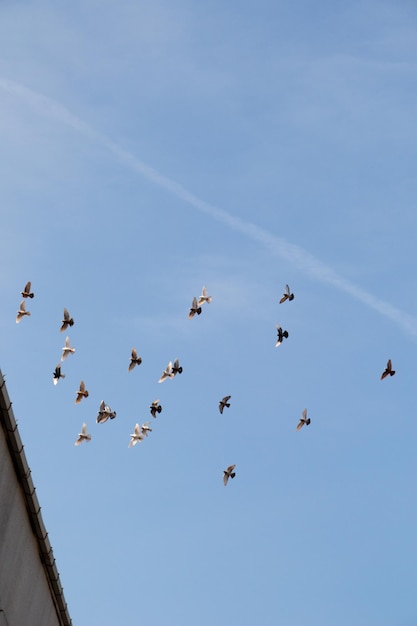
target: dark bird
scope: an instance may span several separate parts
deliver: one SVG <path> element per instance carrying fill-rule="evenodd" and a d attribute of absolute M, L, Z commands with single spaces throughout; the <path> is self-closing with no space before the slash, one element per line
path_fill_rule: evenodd
<path fill-rule="evenodd" d="M 395 375 L 396 371 L 394 370 L 392 370 L 392 363 L 390 358 L 387 362 L 387 364 L 386 368 L 382 374 L 381 376 L 381 380 L 382 380 L 388 376 L 392 376 Z"/>
<path fill-rule="evenodd" d="M 310 418 L 307 418 L 307 409 L 304 409 L 302 413 L 302 417 L 301 417 L 299 422 L 296 428 L 296 431 L 298 431 L 305 425 L 309 425 L 311 421 Z"/>
<path fill-rule="evenodd" d="M 161 413 L 162 409 L 162 407 L 159 403 L 159 399 L 157 399 L 153 401 L 153 402 L 150 406 L 150 410 L 151 414 L 155 419 L 156 417 L 156 413 Z"/>
<path fill-rule="evenodd" d="M 24 290 L 21 293 L 22 297 L 25 298 L 29 297 L 32 298 L 34 297 L 34 293 L 32 292 L 31 291 L 31 283 L 29 280 L 25 286 Z"/>
<path fill-rule="evenodd" d="M 53 382 L 55 386 L 57 384 L 59 379 L 61 378 L 65 378 L 65 374 L 61 373 L 61 366 L 62 365 L 58 364 L 55 369 L 54 373 L 53 374 Z"/>
<path fill-rule="evenodd" d="M 230 407 L 230 403 L 228 401 L 230 400 L 231 396 L 230 395 L 223 397 L 223 398 L 219 403 L 219 410 L 222 415 L 223 413 L 223 411 L 225 407 L 229 408 Z"/>
<path fill-rule="evenodd" d="M 280 303 L 282 303 L 288 300 L 290 301 L 294 299 L 294 294 L 290 292 L 290 289 L 288 284 L 287 283 L 283 297 L 280 299 Z"/>
<path fill-rule="evenodd" d="M 79 390 L 75 393 L 77 394 L 75 401 L 76 404 L 80 403 L 83 398 L 87 398 L 89 396 L 89 392 L 85 389 L 85 384 L 83 380 L 82 379 L 79 386 Z"/>
<path fill-rule="evenodd" d="M 87 427 L 86 423 L 83 423 L 82 426 L 81 433 L 79 433 L 78 439 L 75 441 L 74 445 L 78 446 L 79 445 L 84 441 L 90 441 L 91 439 L 91 435 L 87 433 Z"/>
<path fill-rule="evenodd" d="M 182 366 L 179 365 L 179 361 L 180 360 L 176 359 L 175 360 L 172 367 L 172 374 L 173 378 L 176 374 L 181 374 L 183 370 Z"/>
<path fill-rule="evenodd" d="M 131 354 L 131 358 L 130 363 L 128 369 L 130 371 L 132 371 L 136 365 L 140 365 L 142 362 L 142 358 L 137 356 L 137 352 L 135 348 L 132 348 Z"/>
<path fill-rule="evenodd" d="M 68 328 L 68 326 L 73 326 L 74 324 L 74 320 L 70 316 L 68 311 L 65 307 L 63 315 L 64 319 L 62 320 L 62 324 L 60 328 L 60 332 L 62 332 Z"/>
<path fill-rule="evenodd" d="M 277 340 L 275 346 L 276 347 L 278 347 L 282 342 L 284 338 L 288 338 L 288 331 L 284 330 L 284 332 L 281 327 L 277 323 L 276 327 L 277 331 Z"/>
<path fill-rule="evenodd" d="M 104 423 L 109 419 L 113 419 L 117 416 L 115 411 L 111 411 L 110 406 L 106 405 L 104 401 L 101 401 L 100 406 L 96 420 L 97 423 Z"/>
<path fill-rule="evenodd" d="M 31 314 L 30 312 L 26 310 L 26 307 L 25 302 L 23 299 L 20 304 L 18 312 L 17 311 L 16 323 L 20 323 L 21 319 L 25 316 L 30 316 Z"/>
<path fill-rule="evenodd" d="M 192 305 L 190 309 L 188 317 L 189 317 L 189 319 L 193 318 L 195 314 L 200 315 L 202 310 L 201 305 L 200 307 L 198 303 L 196 297 L 194 297 L 192 303 Z"/>
<path fill-rule="evenodd" d="M 202 291 L 202 293 L 198 301 L 198 306 L 202 305 L 204 303 L 209 303 L 212 301 L 212 297 L 208 295 L 208 294 L 207 290 L 205 286 L 203 286 Z"/>
<path fill-rule="evenodd" d="M 225 470 L 224 471 L 223 481 L 225 486 L 227 485 L 229 477 L 233 479 L 235 476 L 235 472 L 233 471 L 235 467 L 235 464 L 231 465 Z"/>

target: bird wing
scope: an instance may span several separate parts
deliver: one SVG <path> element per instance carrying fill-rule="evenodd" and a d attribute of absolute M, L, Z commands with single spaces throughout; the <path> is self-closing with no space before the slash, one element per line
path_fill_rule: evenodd
<path fill-rule="evenodd" d="M 81 434 L 86 435 L 87 433 L 87 427 L 86 423 L 83 423 L 82 425 Z"/>
<path fill-rule="evenodd" d="M 83 437 L 81 437 L 81 434 L 75 442 L 74 445 L 78 446 L 79 445 L 82 443 L 83 439 Z"/>
<path fill-rule="evenodd" d="M 134 360 L 138 359 L 137 358 L 137 350 L 134 348 L 132 348 L 131 354 L 131 358 Z"/>
<path fill-rule="evenodd" d="M 227 469 L 228 474 L 232 474 L 231 473 L 234 469 L 237 466 L 234 464 L 232 465 L 230 465 Z"/>
<path fill-rule="evenodd" d="M 31 283 L 29 280 L 25 286 L 24 291 L 24 292 L 28 294 L 30 293 L 31 287 Z"/>
<path fill-rule="evenodd" d="M 225 470 L 224 473 L 223 480 L 225 487 L 227 484 L 229 476 Z"/>
<path fill-rule="evenodd" d="M 305 423 L 303 419 L 300 419 L 300 420 L 296 428 L 296 431 L 298 431 L 303 427 L 304 423 Z"/>
<path fill-rule="evenodd" d="M 68 321 L 70 317 L 69 314 L 68 310 L 65 307 L 64 309 L 64 320 L 67 321 Z"/>
<path fill-rule="evenodd" d="M 302 416 L 304 420 L 306 420 L 307 414 L 307 409 L 305 408 L 302 413 Z"/>

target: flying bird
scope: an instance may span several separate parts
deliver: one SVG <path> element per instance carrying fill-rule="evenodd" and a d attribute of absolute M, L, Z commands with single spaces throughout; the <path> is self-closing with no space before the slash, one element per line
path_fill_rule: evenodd
<path fill-rule="evenodd" d="M 35 293 L 31 292 L 31 283 L 32 282 L 28 281 L 24 289 L 21 293 L 21 294 L 23 298 L 28 298 L 26 297 L 33 298 Z"/>
<path fill-rule="evenodd" d="M 294 299 L 294 294 L 290 292 L 290 289 L 288 284 L 287 283 L 283 297 L 280 299 L 280 303 L 282 303 L 288 300 L 290 301 Z"/>
<path fill-rule="evenodd" d="M 116 416 L 116 412 L 111 410 L 109 406 L 105 404 L 106 403 L 102 400 L 100 404 L 100 406 L 96 420 L 97 423 L 104 423 L 109 419 L 114 419 Z"/>
<path fill-rule="evenodd" d="M 197 301 L 197 299 L 198 298 L 194 297 L 192 303 L 192 305 L 190 309 L 188 317 L 189 319 L 193 318 L 195 314 L 200 315 L 202 310 L 201 307 Z"/>
<path fill-rule="evenodd" d="M 17 311 L 16 323 L 19 323 L 24 316 L 30 316 L 31 314 L 30 312 L 26 310 L 26 305 L 24 300 L 22 300 L 20 304 L 18 312 Z"/>
<path fill-rule="evenodd" d="M 63 353 L 61 357 L 61 361 L 64 361 L 67 357 L 69 354 L 73 354 L 75 352 L 75 348 L 71 347 L 69 338 L 68 336 L 66 337 L 65 346 L 62 348 L 63 352 Z"/>
<path fill-rule="evenodd" d="M 302 417 L 300 419 L 298 424 L 296 428 L 296 431 L 298 431 L 305 425 L 309 425 L 311 421 L 310 418 L 307 418 L 307 409 L 304 409 L 302 413 Z"/>
<path fill-rule="evenodd" d="M 59 379 L 61 378 L 65 378 L 65 374 L 61 373 L 61 366 L 62 365 L 58 364 L 55 369 L 54 373 L 53 374 L 53 382 L 55 386 L 57 384 Z"/>
<path fill-rule="evenodd" d="M 79 445 L 84 441 L 90 441 L 91 439 L 91 435 L 87 433 L 87 427 L 86 423 L 83 423 L 82 425 L 81 434 L 80 432 L 77 440 L 76 440 L 74 445 L 78 446 Z"/>
<path fill-rule="evenodd" d="M 165 370 L 163 372 L 158 382 L 160 383 L 164 382 L 167 378 L 173 378 L 174 376 L 172 368 L 172 362 L 170 361 L 167 366 Z"/>
<path fill-rule="evenodd" d="M 64 312 L 63 315 L 64 319 L 62 320 L 62 324 L 60 328 L 60 332 L 62 332 L 68 328 L 68 326 L 72 327 L 74 325 L 74 321 L 73 319 L 66 308 L 64 308 Z"/>
<path fill-rule="evenodd" d="M 83 380 L 81 380 L 78 391 L 76 393 L 76 397 L 75 402 L 76 404 L 80 403 L 83 398 L 87 398 L 89 396 L 89 392 L 85 389 L 85 384 Z"/>
<path fill-rule="evenodd" d="M 392 376 L 395 375 L 396 371 L 394 370 L 392 370 L 392 363 L 390 358 L 387 362 L 387 364 L 386 368 L 382 374 L 381 376 L 381 380 L 382 380 L 388 376 Z"/>
<path fill-rule="evenodd" d="M 134 428 L 134 433 L 130 434 L 131 439 L 128 445 L 129 448 L 136 445 L 139 442 L 137 441 L 141 441 L 145 438 L 145 434 L 143 433 L 141 428 L 138 423 L 137 423 Z"/>
<path fill-rule="evenodd" d="M 224 486 L 226 486 L 228 482 L 228 479 L 231 478 L 233 479 L 235 476 L 235 472 L 233 471 L 235 467 L 235 464 L 228 466 L 227 469 L 223 471 L 224 475 L 223 478 Z"/>
<path fill-rule="evenodd" d="M 276 326 L 277 332 L 277 340 L 275 346 L 276 347 L 278 347 L 282 342 L 284 338 L 288 338 L 288 331 L 284 330 L 283 332 L 282 327 L 277 324 Z"/>
<path fill-rule="evenodd" d="M 142 358 L 138 356 L 137 351 L 134 347 L 133 349 L 132 347 L 130 365 L 129 363 L 128 371 L 132 371 L 136 365 L 140 365 L 142 362 Z"/>
<path fill-rule="evenodd" d="M 150 411 L 152 416 L 155 418 L 157 417 L 156 413 L 161 413 L 162 409 L 162 407 L 159 403 L 159 399 L 155 399 L 150 406 Z"/>
<path fill-rule="evenodd" d="M 148 436 L 148 432 L 152 432 L 152 428 L 149 426 L 149 422 L 145 422 L 141 427 L 142 434 L 143 432 L 145 436 Z"/>
<path fill-rule="evenodd" d="M 175 376 L 177 373 L 180 374 L 182 373 L 183 369 L 179 364 L 179 360 L 177 359 L 176 358 L 172 367 L 172 377 L 176 377 Z"/>
<path fill-rule="evenodd" d="M 202 291 L 202 293 L 198 301 L 197 305 L 200 306 L 205 303 L 209 303 L 212 301 L 212 297 L 208 295 L 208 294 L 207 290 L 205 286 L 203 286 Z"/>
<path fill-rule="evenodd" d="M 223 398 L 219 403 L 219 410 L 222 415 L 223 413 L 223 411 L 225 407 L 230 407 L 230 403 L 228 401 L 230 400 L 231 396 L 229 395 L 224 397 Z"/>

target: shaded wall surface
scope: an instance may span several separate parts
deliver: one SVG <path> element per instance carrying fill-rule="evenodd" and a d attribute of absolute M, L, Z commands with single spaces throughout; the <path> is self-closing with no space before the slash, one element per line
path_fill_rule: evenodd
<path fill-rule="evenodd" d="M 3 377 L 0 372 L 0 562 L 0 626 L 71 626 L 51 546 L 41 518 L 40 510 L 24 452 L 5 386 Z"/>

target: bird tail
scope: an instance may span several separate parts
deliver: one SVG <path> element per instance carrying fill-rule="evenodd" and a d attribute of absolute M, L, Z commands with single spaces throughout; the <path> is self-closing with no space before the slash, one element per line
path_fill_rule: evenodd
<path fill-rule="evenodd" d="M 234 472 L 230 474 L 230 477 L 233 479 L 235 477 L 236 473 Z"/>

